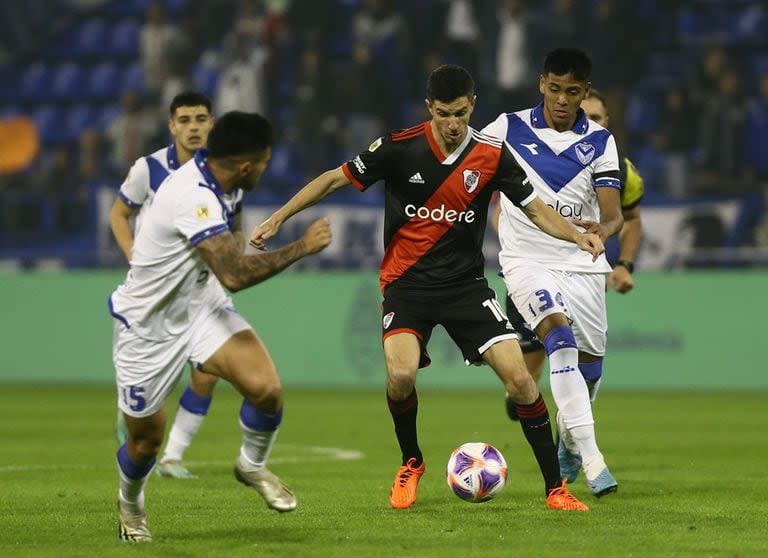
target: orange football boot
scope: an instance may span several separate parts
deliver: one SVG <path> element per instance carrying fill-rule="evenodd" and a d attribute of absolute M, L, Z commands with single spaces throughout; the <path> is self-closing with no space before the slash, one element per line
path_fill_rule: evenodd
<path fill-rule="evenodd" d="M 400 467 L 394 481 L 391 491 L 389 501 L 392 508 L 399 509 L 408 509 L 416 500 L 416 494 L 419 481 L 425 470 L 425 462 L 416 468 L 416 458 L 410 458 L 404 466 Z"/>
<path fill-rule="evenodd" d="M 563 479 L 562 485 L 549 491 L 546 501 L 547 508 L 568 511 L 589 511 L 589 507 L 577 499 L 566 487 L 566 479 Z"/>

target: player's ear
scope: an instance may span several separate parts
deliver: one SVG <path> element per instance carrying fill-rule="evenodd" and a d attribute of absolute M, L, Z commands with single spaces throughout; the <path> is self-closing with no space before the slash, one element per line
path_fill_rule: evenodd
<path fill-rule="evenodd" d="M 545 93 L 545 77 L 542 73 L 542 75 L 540 75 L 539 84 L 539 90 L 542 95 Z"/>
<path fill-rule="evenodd" d="M 592 86 L 591 82 L 587 81 L 586 84 L 584 95 L 584 98 L 586 98 L 591 90 Z"/>
<path fill-rule="evenodd" d="M 431 114 L 429 115 L 433 115 L 433 104 L 430 100 L 425 98 L 425 105 L 427 109 L 427 111 Z"/>

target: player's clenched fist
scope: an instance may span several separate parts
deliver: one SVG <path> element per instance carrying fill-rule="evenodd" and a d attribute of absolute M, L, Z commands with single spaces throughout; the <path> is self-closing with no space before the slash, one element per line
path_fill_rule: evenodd
<path fill-rule="evenodd" d="M 322 218 L 313 222 L 306 230 L 302 238 L 306 250 L 308 254 L 313 254 L 319 252 L 328 246 L 332 240 L 332 235 L 329 218 Z"/>

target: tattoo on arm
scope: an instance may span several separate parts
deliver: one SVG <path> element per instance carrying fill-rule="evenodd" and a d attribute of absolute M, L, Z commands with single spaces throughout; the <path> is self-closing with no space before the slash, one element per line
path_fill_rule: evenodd
<path fill-rule="evenodd" d="M 232 233 L 236 240 L 237 244 L 241 247 L 241 251 L 245 251 L 245 239 L 243 229 L 243 221 L 242 212 L 236 215 L 233 221 L 231 229 Z"/>
<path fill-rule="evenodd" d="M 252 255 L 244 255 L 242 241 L 238 242 L 236 235 L 227 231 L 200 242 L 197 246 L 202 258 L 208 265 L 223 285 L 232 292 L 238 291 L 261 282 L 275 275 L 307 254 L 302 240 L 298 240 L 272 252 Z"/>

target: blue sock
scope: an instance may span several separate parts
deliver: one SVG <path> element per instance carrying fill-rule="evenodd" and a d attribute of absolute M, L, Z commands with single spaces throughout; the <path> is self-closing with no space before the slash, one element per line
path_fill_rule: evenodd
<path fill-rule="evenodd" d="M 187 386 L 182 395 L 180 401 L 180 406 L 190 412 L 199 415 L 206 416 L 212 401 L 212 396 L 200 396 L 192 390 L 190 386 Z"/>

